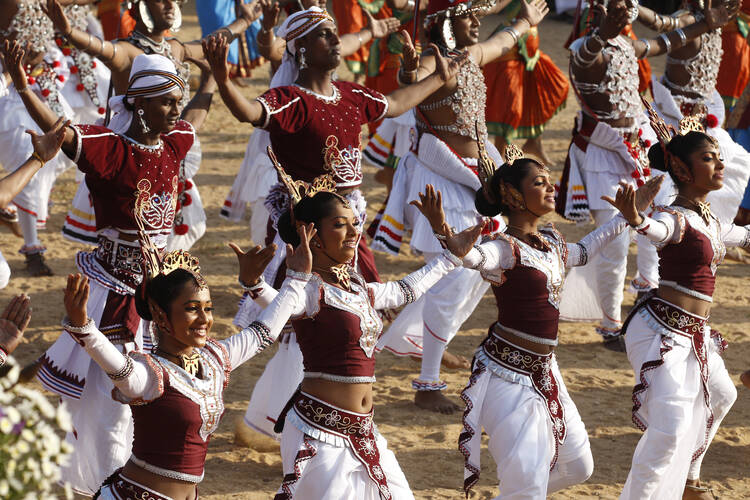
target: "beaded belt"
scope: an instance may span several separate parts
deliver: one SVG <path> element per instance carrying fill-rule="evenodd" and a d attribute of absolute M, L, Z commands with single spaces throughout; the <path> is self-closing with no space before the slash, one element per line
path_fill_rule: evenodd
<path fill-rule="evenodd" d="M 95 252 L 96 260 L 101 264 L 103 268 L 115 278 L 133 288 L 137 288 L 143 275 L 142 266 L 142 257 L 139 242 L 126 242 L 112 239 L 100 234 L 98 237 L 98 243 Z"/>
<path fill-rule="evenodd" d="M 167 496 L 145 487 L 125 477 L 118 471 L 105 481 L 99 492 L 100 493 L 109 488 L 111 493 L 117 498 L 124 500 L 173 500 L 172 497 Z M 197 493 L 197 486 L 196 489 L 196 499 L 198 498 Z"/>
<path fill-rule="evenodd" d="M 373 418 L 373 412 L 366 414 L 353 413 L 330 405 L 303 392 L 299 391 L 293 398 L 293 408 L 296 414 L 307 424 L 324 432 L 336 435 L 348 441 L 350 447 L 357 458 L 365 467 L 370 477 L 376 484 L 379 490 L 381 499 L 388 500 L 392 499 L 385 474 L 380 464 L 380 456 L 374 433 Z"/>
<path fill-rule="evenodd" d="M 545 402 L 547 410 L 551 420 L 555 444 L 555 452 L 550 467 L 552 469 L 557 462 L 559 447 L 564 441 L 566 432 L 564 409 L 559 397 L 558 383 L 552 370 L 553 354 L 538 354 L 520 347 L 491 332 L 482 344 L 483 351 L 492 361 L 505 368 L 529 376 L 536 392 L 541 395 Z"/>

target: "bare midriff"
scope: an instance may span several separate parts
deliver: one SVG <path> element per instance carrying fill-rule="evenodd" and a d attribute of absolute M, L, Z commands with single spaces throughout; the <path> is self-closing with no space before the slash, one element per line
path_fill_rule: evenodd
<path fill-rule="evenodd" d="M 554 351 L 555 346 L 535 342 L 518 336 L 504 329 L 501 326 L 497 325 L 493 330 L 502 338 L 526 350 L 542 355 L 546 355 Z"/>
<path fill-rule="evenodd" d="M 706 318 L 710 315 L 711 303 L 693 296 L 687 294 L 671 287 L 664 285 L 660 285 L 657 291 L 657 296 L 695 315 Z"/>
<path fill-rule="evenodd" d="M 373 405 L 372 388 L 372 383 L 345 383 L 313 378 L 305 378 L 302 384 L 302 391 L 326 402 L 333 406 L 349 411 L 357 413 L 369 413 L 372 409 Z"/>

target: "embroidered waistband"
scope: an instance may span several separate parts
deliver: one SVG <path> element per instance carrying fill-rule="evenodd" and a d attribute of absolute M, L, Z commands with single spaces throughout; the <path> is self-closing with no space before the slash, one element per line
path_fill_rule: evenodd
<path fill-rule="evenodd" d="M 381 499 L 390 500 L 392 495 L 387 484 L 387 479 L 380 463 L 380 456 L 376 441 L 373 420 L 373 411 L 366 413 L 356 413 L 339 408 L 299 390 L 293 399 L 294 413 L 308 425 L 323 432 L 333 434 L 348 441 L 350 448 L 356 457 L 365 467 L 370 477 L 378 487 Z"/>
<path fill-rule="evenodd" d="M 518 330 L 508 327 L 496 322 L 492 327 L 493 333 L 498 333 L 498 331 L 505 331 L 510 333 L 522 339 L 539 344 L 543 345 L 556 346 L 558 345 L 558 338 L 550 339 L 544 338 Z"/>
<path fill-rule="evenodd" d="M 657 322 L 662 326 L 677 334 L 688 337 L 692 337 L 696 335 L 703 335 L 708 319 L 691 313 L 658 297 L 654 296 L 645 302 L 644 306 Z"/>
<path fill-rule="evenodd" d="M 104 270 L 128 286 L 136 289 L 140 283 L 143 274 L 142 267 L 142 257 L 139 242 L 127 242 L 116 239 L 111 239 L 99 233 L 97 246 L 94 252 L 95 258 Z"/>
<path fill-rule="evenodd" d="M 531 378 L 532 384 L 536 392 L 544 399 L 551 422 L 555 445 L 555 452 L 551 462 L 550 469 L 556 464 L 560 445 L 564 442 L 566 431 L 564 409 L 559 397 L 558 382 L 552 369 L 554 354 L 538 354 L 518 346 L 490 331 L 481 348 L 490 360 L 499 365 L 513 371 L 527 375 Z"/>
<path fill-rule="evenodd" d="M 101 492 L 109 488 L 114 497 L 125 499 L 152 500 L 173 500 L 173 498 L 162 494 L 138 483 L 124 476 L 121 472 L 117 472 L 108 480 L 105 483 L 100 490 Z"/>

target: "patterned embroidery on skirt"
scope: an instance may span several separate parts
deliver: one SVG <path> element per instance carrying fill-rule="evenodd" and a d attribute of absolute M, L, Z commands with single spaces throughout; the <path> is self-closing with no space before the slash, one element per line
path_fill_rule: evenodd
<path fill-rule="evenodd" d="M 295 484 L 301 476 L 304 468 L 305 462 L 311 459 L 318 453 L 312 441 L 314 440 L 306 434 L 303 439 L 303 447 L 297 453 L 294 463 L 294 472 L 284 476 L 279 492 L 275 495 L 274 500 L 292 500 L 294 491 Z"/>
<path fill-rule="evenodd" d="M 468 384 L 462 391 L 460 396 L 465 404 L 465 409 L 462 417 L 463 431 L 459 434 L 458 445 L 459 451 L 463 454 L 465 471 L 464 490 L 467 496 L 474 485 L 478 482 L 481 470 L 469 463 L 471 452 L 467 446 L 477 431 L 467 422 L 468 416 L 472 412 L 474 405 L 467 393 L 476 383 L 479 378 L 486 370 L 486 366 L 480 362 L 476 362 L 476 366 L 471 375 Z M 468 476 L 465 475 L 468 471 Z"/>

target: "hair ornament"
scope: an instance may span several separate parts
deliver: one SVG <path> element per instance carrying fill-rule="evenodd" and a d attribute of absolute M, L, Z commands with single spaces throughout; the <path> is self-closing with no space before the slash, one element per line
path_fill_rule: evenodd
<path fill-rule="evenodd" d="M 289 194 L 291 206 L 293 206 L 300 202 L 304 197 L 311 197 L 320 192 L 330 192 L 336 194 L 336 183 L 330 171 L 327 167 L 328 172 L 317 177 L 309 184 L 301 180 L 293 180 L 285 171 L 278 161 L 271 147 L 267 146 L 267 153 L 273 165 L 277 172 L 279 178 Z"/>
<path fill-rule="evenodd" d="M 200 267 L 198 259 L 182 249 L 164 253 L 163 249 L 159 250 L 150 237 L 146 229 L 146 214 L 152 207 L 146 186 L 141 186 L 139 182 L 139 192 L 133 210 L 135 220 L 138 227 L 138 234 L 143 263 L 144 280 L 143 284 L 159 275 L 167 275 L 178 269 L 183 269 L 192 274 L 201 289 L 206 288 L 207 283 L 200 273 Z M 175 199 L 172 204 L 177 204 Z M 145 293 L 145 285 L 142 292 Z"/>
<path fill-rule="evenodd" d="M 485 145 L 483 140 L 479 139 L 479 122 L 475 122 L 475 126 L 477 133 L 478 158 L 477 167 L 477 174 L 483 189 L 484 197 L 491 203 L 496 203 L 496 197 L 492 194 L 491 185 L 491 181 L 497 168 L 495 163 L 486 151 Z"/>
<path fill-rule="evenodd" d="M 506 164 L 512 166 L 515 161 L 521 159 L 525 157 L 523 152 L 517 145 L 513 144 L 508 144 L 504 150 L 504 159 Z"/>

